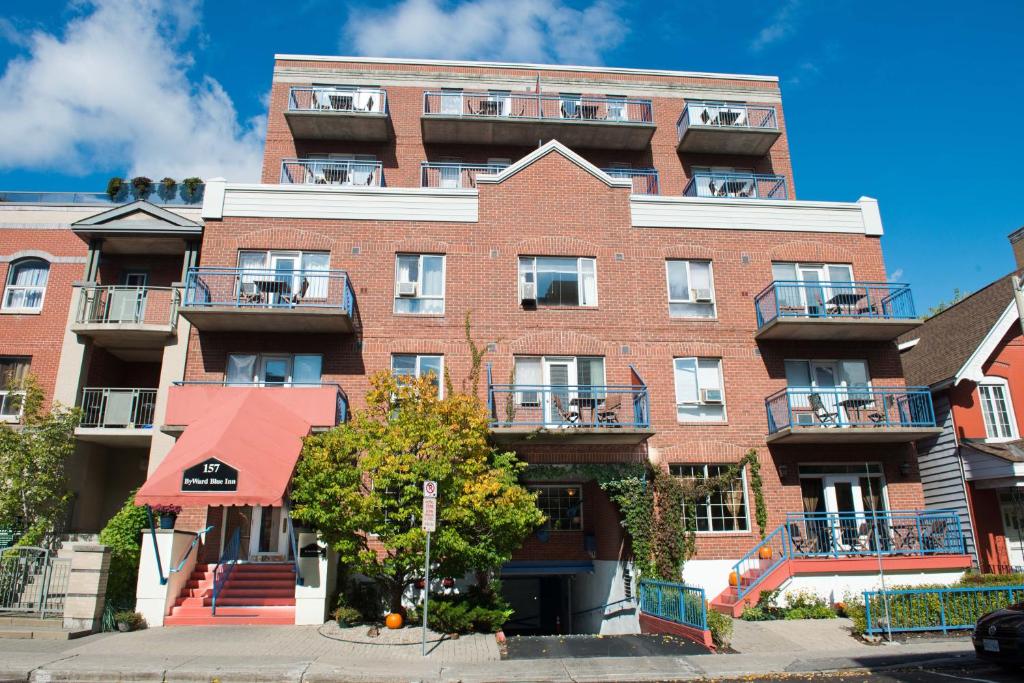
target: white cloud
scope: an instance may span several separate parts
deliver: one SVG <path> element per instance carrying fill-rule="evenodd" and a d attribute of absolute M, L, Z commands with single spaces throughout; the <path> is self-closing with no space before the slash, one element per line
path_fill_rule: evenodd
<path fill-rule="evenodd" d="M 801 4 L 801 0 L 786 0 L 779 7 L 773 15 L 770 23 L 762 28 L 752 42 L 750 46 L 751 51 L 758 52 L 771 45 L 787 38 L 795 32 L 797 21 L 797 13 Z"/>
<path fill-rule="evenodd" d="M 619 14 L 619 3 L 611 0 L 598 0 L 576 10 L 561 0 L 470 0 L 451 5 L 435 0 L 404 0 L 396 6 L 382 10 L 367 9 L 365 5 L 352 7 L 342 35 L 341 52 L 375 56 L 462 59 L 480 59 L 579 64 L 601 64 L 603 54 L 619 45 L 627 31 L 624 20 Z"/>
<path fill-rule="evenodd" d="M 888 274 L 888 281 L 892 282 L 902 279 L 904 272 L 904 268 L 896 268 L 892 273 Z"/>
<path fill-rule="evenodd" d="M 200 0 L 90 0 L 73 6 L 80 10 L 58 36 L 38 29 L 22 37 L 26 55 L 10 60 L 0 78 L 0 168 L 27 168 L 85 175 L 102 167 L 121 167 L 130 175 L 144 174 L 151 177 L 224 176 L 233 181 L 258 180 L 265 118 L 261 116 L 240 123 L 231 98 L 217 81 L 205 74 L 193 83 L 187 72 L 193 63 L 184 42 L 199 31 Z"/>

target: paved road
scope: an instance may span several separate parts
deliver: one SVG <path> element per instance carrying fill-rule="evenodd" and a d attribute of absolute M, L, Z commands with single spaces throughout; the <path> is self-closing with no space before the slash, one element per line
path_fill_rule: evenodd
<path fill-rule="evenodd" d="M 708 654 L 706 649 L 689 640 L 661 635 L 621 635 L 604 637 L 584 636 L 522 636 L 510 637 L 507 641 L 507 660 L 607 657 L 639 657 L 699 655 Z"/>
<path fill-rule="evenodd" d="M 924 667 L 895 671 L 863 673 L 839 672 L 822 674 L 776 674 L 757 677 L 761 680 L 812 681 L 818 682 L 839 681 L 843 683 L 1018 683 L 1024 679 L 1024 670 L 1010 671 L 996 666 L 983 663 L 972 662 L 954 667 Z M 716 683 L 750 683 L 752 677 L 746 676 L 739 678 L 714 679 Z"/>

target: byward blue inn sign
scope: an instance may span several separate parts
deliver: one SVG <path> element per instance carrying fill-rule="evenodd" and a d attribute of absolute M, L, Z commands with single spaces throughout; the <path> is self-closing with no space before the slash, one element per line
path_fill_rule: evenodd
<path fill-rule="evenodd" d="M 202 493 L 211 492 L 229 492 L 237 490 L 238 470 L 214 458 L 210 458 L 202 462 L 188 468 L 183 471 L 181 491 Z"/>

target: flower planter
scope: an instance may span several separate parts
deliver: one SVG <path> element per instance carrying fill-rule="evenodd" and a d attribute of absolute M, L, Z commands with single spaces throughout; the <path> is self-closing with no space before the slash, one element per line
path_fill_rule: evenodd
<path fill-rule="evenodd" d="M 161 515 L 159 519 L 160 529 L 174 529 L 176 519 L 176 515 Z"/>
<path fill-rule="evenodd" d="M 130 632 L 130 625 L 124 622 L 118 622 L 116 625 L 118 632 Z"/>

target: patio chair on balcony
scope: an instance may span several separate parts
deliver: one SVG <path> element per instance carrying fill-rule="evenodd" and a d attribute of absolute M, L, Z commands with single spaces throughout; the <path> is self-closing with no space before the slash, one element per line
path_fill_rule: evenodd
<path fill-rule="evenodd" d="M 240 298 L 243 303 L 263 303 L 263 298 L 262 294 L 259 290 L 254 281 L 244 281 L 240 283 L 239 294 Z"/>
<path fill-rule="evenodd" d="M 557 394 L 552 394 L 552 404 L 561 420 L 572 425 L 578 424 L 580 420 L 580 415 L 577 409 L 573 408 L 567 408 L 562 401 L 562 397 Z"/>
<path fill-rule="evenodd" d="M 794 551 L 801 554 L 809 554 L 815 552 L 817 546 L 812 539 L 803 537 L 799 524 L 790 522 L 789 527 L 790 542 Z"/>
<path fill-rule="evenodd" d="M 924 537 L 924 546 L 923 550 L 927 551 L 930 550 L 934 551 L 943 549 L 947 547 L 947 521 L 943 519 L 935 520 L 931 523 L 931 528 Z"/>
<path fill-rule="evenodd" d="M 291 304 L 293 306 L 298 305 L 303 299 L 308 291 L 310 284 L 308 278 L 304 277 L 300 286 L 299 291 L 289 295 L 288 294 L 282 295 L 282 302 Z"/>
<path fill-rule="evenodd" d="M 838 426 L 836 419 L 839 415 L 838 411 L 833 412 L 826 407 L 822 398 L 819 394 L 812 393 L 808 395 L 808 400 L 812 411 L 815 416 L 822 425 Z"/>
<path fill-rule="evenodd" d="M 618 425 L 619 423 L 617 412 L 621 409 L 622 403 L 620 399 L 612 404 L 607 403 L 597 408 L 597 420 L 598 424 L 613 425 Z"/>
<path fill-rule="evenodd" d="M 889 421 L 889 415 L 894 403 L 894 398 L 888 395 L 883 398 L 882 411 L 876 411 L 868 414 L 868 418 L 871 420 L 875 427 L 885 426 Z"/>

